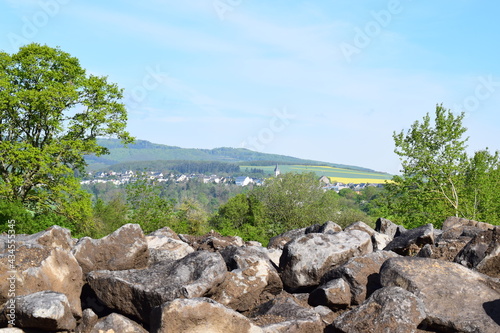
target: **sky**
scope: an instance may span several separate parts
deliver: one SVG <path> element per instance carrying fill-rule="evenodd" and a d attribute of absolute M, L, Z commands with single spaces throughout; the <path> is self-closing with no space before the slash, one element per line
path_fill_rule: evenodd
<path fill-rule="evenodd" d="M 124 89 L 124 102 L 128 111 L 128 131 L 138 139 L 185 148 L 241 147 L 262 152 L 364 167 L 393 174 L 400 173 L 401 163 L 394 151 L 393 133 L 405 131 L 428 113 L 433 114 L 438 103 L 456 113 L 465 112 L 464 125 L 467 129 L 469 154 L 487 147 L 492 151 L 500 150 L 500 111 L 499 13 L 500 2 L 463 0 L 422 1 L 402 0 L 253 1 L 247 0 L 0 0 L 0 50 L 11 54 L 17 52 L 20 46 L 33 42 L 56 47 L 78 58 L 88 74 L 101 75 Z"/>

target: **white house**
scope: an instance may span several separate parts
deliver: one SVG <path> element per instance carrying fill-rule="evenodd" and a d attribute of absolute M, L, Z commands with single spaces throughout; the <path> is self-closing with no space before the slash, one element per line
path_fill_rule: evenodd
<path fill-rule="evenodd" d="M 251 183 L 252 183 L 252 179 L 246 176 L 240 176 L 242 177 L 237 177 L 235 180 L 236 185 L 241 186 L 246 186 Z"/>

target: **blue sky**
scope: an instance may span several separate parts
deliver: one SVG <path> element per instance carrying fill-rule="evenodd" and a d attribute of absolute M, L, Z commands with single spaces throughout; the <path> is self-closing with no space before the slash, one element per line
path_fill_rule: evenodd
<path fill-rule="evenodd" d="M 128 130 L 139 139 L 189 148 L 243 147 L 258 151 L 366 167 L 392 173 L 399 172 L 400 162 L 394 151 L 392 132 L 407 129 L 428 112 L 433 114 L 436 104 L 440 103 L 458 113 L 464 110 L 470 153 L 489 146 L 490 150 L 499 150 L 500 116 L 497 108 L 500 104 L 499 23 L 500 2 L 456 0 L 432 1 L 399 0 L 381 1 L 314 1 L 186 0 L 182 1 L 156 0 L 133 1 L 129 0 L 3 0 L 0 4 L 0 50 L 14 54 L 22 44 L 33 42 L 56 46 L 78 58 L 88 73 L 104 75 L 126 90 L 124 100 L 129 112 Z"/>

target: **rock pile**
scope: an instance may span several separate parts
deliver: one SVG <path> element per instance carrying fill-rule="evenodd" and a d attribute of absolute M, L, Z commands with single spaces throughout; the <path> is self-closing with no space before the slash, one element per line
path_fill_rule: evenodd
<path fill-rule="evenodd" d="M 55 226 L 34 235 L 17 235 L 14 265 L 8 235 L 0 235 L 0 328 L 0 333 L 65 332 L 88 333 L 116 333 L 217 332 L 232 333 L 329 332 L 333 333 L 390 332 L 453 332 L 500 333 L 500 228 L 489 224 L 451 217 L 444 222 L 442 231 L 427 225 L 409 231 L 385 219 L 379 219 L 374 230 L 361 221 L 343 229 L 331 222 L 291 231 L 273 238 L 266 249 L 256 242 L 244 242 L 238 237 L 223 237 L 213 232 L 201 237 L 178 235 L 167 227 L 145 236 L 138 225 L 128 224 L 102 239 L 73 239 L 68 230 Z"/>

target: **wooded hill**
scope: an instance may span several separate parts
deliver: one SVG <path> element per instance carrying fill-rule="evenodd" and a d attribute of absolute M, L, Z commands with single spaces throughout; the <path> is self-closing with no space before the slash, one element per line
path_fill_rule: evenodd
<path fill-rule="evenodd" d="M 283 155 L 263 153 L 254 151 L 244 148 L 230 148 L 226 147 L 209 149 L 184 148 L 153 143 L 143 140 L 136 140 L 135 144 L 130 144 L 125 147 L 118 139 L 99 139 L 98 143 L 109 150 L 109 154 L 100 157 L 92 156 L 86 156 L 85 158 L 88 164 L 87 171 L 109 170 L 111 166 L 114 171 L 124 171 L 130 169 L 138 170 L 143 169 L 155 169 L 160 170 L 165 167 L 165 160 L 174 163 L 173 161 L 196 161 L 229 163 L 233 165 L 244 165 L 248 166 L 255 165 L 259 166 L 280 164 L 281 165 L 292 164 L 329 166 L 363 171 L 374 172 L 371 169 L 355 166 L 323 162 L 292 157 Z M 221 169 L 226 169 L 221 164 Z"/>

